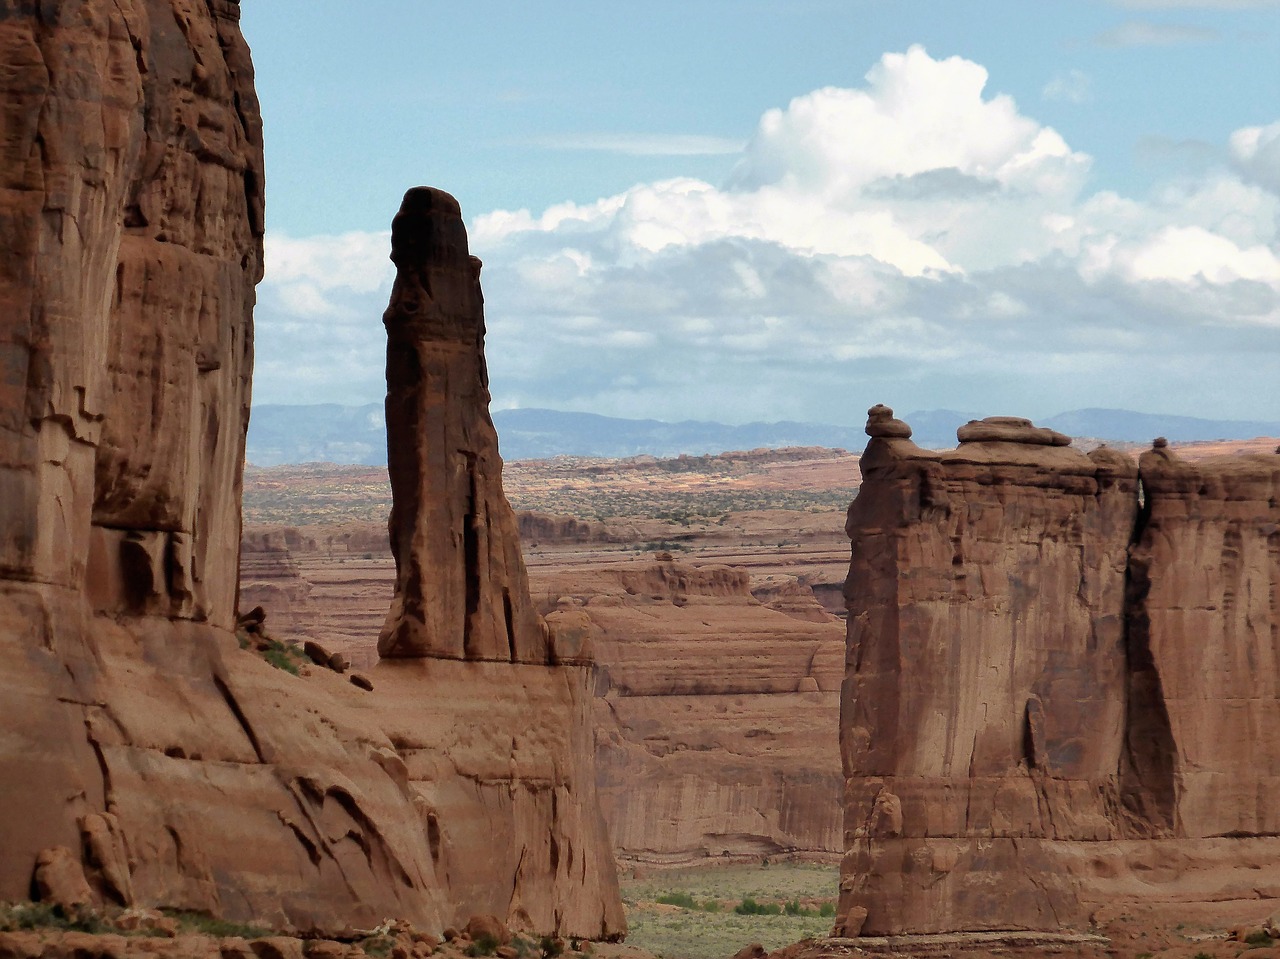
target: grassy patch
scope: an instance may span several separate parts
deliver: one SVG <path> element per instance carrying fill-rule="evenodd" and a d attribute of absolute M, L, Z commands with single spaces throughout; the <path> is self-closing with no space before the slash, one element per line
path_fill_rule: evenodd
<path fill-rule="evenodd" d="M 281 669 L 293 675 L 298 675 L 300 666 L 308 660 L 302 650 L 295 645 L 286 643 L 273 639 L 268 639 L 260 652 L 264 660 L 275 668 Z"/>
<path fill-rule="evenodd" d="M 45 929 L 83 932 L 97 934 L 112 931 L 97 914 L 91 911 L 68 913 L 59 906 L 46 903 L 16 903 L 12 904 L 0 904 L 0 931 L 15 931 Z"/>
<path fill-rule="evenodd" d="M 238 937 L 252 939 L 274 935 L 273 931 L 265 928 L 215 918 L 202 913 L 182 910 L 162 909 L 163 914 L 177 921 L 181 931 L 221 938 L 230 937 Z"/>
<path fill-rule="evenodd" d="M 771 950 L 808 938 L 829 935 L 837 893 L 838 871 L 836 866 L 776 863 L 769 866 L 715 866 L 656 872 L 641 879 L 623 879 L 623 895 L 628 907 L 628 944 L 647 950 L 665 959 L 719 959 L 733 954 L 751 942 L 759 942 Z"/>

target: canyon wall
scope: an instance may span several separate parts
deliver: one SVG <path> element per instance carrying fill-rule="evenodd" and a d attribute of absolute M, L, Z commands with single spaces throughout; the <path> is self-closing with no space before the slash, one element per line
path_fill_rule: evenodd
<path fill-rule="evenodd" d="M 789 854 L 836 856 L 841 851 L 840 774 L 838 726 L 844 628 L 797 578 L 825 569 L 826 552 L 750 547 L 735 555 L 720 541 L 704 550 L 693 544 L 676 559 L 637 558 L 631 549 L 577 544 L 547 544 L 546 528 L 564 520 L 536 518 L 544 536 L 532 555 L 529 578 L 534 605 L 548 619 L 560 657 L 592 661 L 598 790 L 613 847 L 620 857 L 646 862 L 688 862 L 710 857 L 756 858 Z M 396 575 L 386 546 L 370 551 L 354 526 L 251 530 L 246 535 L 242 560 L 244 605 L 263 604 L 272 635 L 300 642 L 317 638 L 361 669 L 377 661 L 371 638 L 385 614 Z M 842 563 L 845 551 L 830 549 L 831 565 Z M 345 544 L 329 550 L 330 529 L 342 529 L 333 542 Z"/>
<path fill-rule="evenodd" d="M 1131 558 L 1131 602 L 1128 612 L 1133 651 L 1129 698 L 1144 717 L 1130 728 L 1126 751 L 1142 759 L 1139 771 L 1156 785 L 1148 800 L 1148 814 L 1173 835 L 1194 838 L 1280 835 L 1280 455 L 1240 457 L 1194 464 L 1187 463 L 1161 444 L 1140 457 L 1145 501 Z M 1161 744 L 1159 751 L 1144 753 L 1137 744 L 1144 741 Z"/>
<path fill-rule="evenodd" d="M 1248 457 L 1218 465 L 1181 463 L 1161 442 L 1138 463 L 1104 448 L 1083 456 L 1062 436 L 1015 418 L 993 418 L 961 427 L 957 451 L 925 452 L 910 441 L 910 428 L 879 406 L 870 412 L 861 491 L 849 509 L 848 646 L 840 731 L 846 782 L 840 924 L 848 934 L 919 933 L 999 929 L 1078 930 L 1088 927 L 1088 904 L 1101 894 L 1187 896 L 1187 888 L 1151 881 L 1197 868 L 1218 891 L 1280 883 L 1278 870 L 1257 872 L 1258 842 L 1274 845 L 1279 707 L 1274 667 L 1280 651 L 1280 561 L 1277 500 L 1280 458 Z"/>
<path fill-rule="evenodd" d="M 44 861 L 77 862 L 100 902 L 190 909 L 282 928 L 340 930 L 402 916 L 431 932 L 478 912 L 492 912 L 528 930 L 601 937 L 623 929 L 614 871 L 594 795 L 586 674 L 537 663 L 516 678 L 509 663 L 416 659 L 384 663 L 357 679 L 308 665 L 273 668 L 236 631 L 240 477 L 249 400 L 254 289 L 262 268 L 262 139 L 250 61 L 233 0 L 90 0 L 63 4 L 9 3 L 0 15 L 0 152 L 0 305 L 10 319 L 0 334 L 0 740 L 0 900 L 25 899 Z M 544 634 L 512 569 L 512 614 L 534 649 L 544 649 Z M 488 549 L 518 550 L 503 526 Z"/>
<path fill-rule="evenodd" d="M 554 631 L 592 649 L 596 660 L 596 737 L 601 799 L 612 842 L 619 855 L 647 862 L 688 862 L 711 857 L 766 857 L 784 854 L 834 854 L 840 847 L 838 739 L 839 690 L 842 673 L 842 625 L 819 606 L 812 594 L 794 582 L 780 608 L 771 608 L 754 595 L 748 571 L 717 564 L 696 566 L 660 553 L 657 561 L 598 561 L 594 566 L 538 571 L 535 596 Z"/>

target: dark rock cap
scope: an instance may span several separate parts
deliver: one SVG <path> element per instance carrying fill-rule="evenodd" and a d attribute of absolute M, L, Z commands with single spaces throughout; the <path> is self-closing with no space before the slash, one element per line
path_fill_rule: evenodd
<path fill-rule="evenodd" d="M 904 421 L 894 418 L 892 408 L 882 404 L 877 404 L 868 410 L 868 418 L 865 431 L 871 438 L 910 438 L 912 434 L 912 428 Z"/>
<path fill-rule="evenodd" d="M 1048 428 L 1036 427 L 1030 420 L 1020 417 L 995 416 L 977 420 L 973 420 L 957 429 L 957 437 L 960 443 L 1004 442 L 1028 445 L 1063 447 L 1070 445 L 1070 437 Z"/>

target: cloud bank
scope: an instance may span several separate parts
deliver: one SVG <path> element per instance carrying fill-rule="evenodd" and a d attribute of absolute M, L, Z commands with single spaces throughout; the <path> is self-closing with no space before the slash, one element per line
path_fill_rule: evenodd
<path fill-rule="evenodd" d="M 1149 196 L 1134 198 L 1087 190 L 1091 159 L 1004 96 L 989 92 L 984 67 L 959 57 L 937 60 L 915 47 L 882 57 L 858 89 L 822 88 L 765 113 L 723 186 L 684 177 L 640 185 L 591 203 L 483 213 L 471 225 L 472 250 L 484 259 L 491 381 L 498 406 L 544 406 L 632 417 L 860 422 L 872 401 L 907 409 L 946 407 L 1035 416 L 1090 405 L 1222 417 L 1280 418 L 1280 255 L 1280 123 L 1237 131 L 1227 146 L 1232 166 L 1154 186 Z M 392 278 L 385 233 L 268 240 L 268 276 L 261 288 L 255 398 L 260 402 L 366 402 L 381 396 L 382 336 L 377 322 Z"/>

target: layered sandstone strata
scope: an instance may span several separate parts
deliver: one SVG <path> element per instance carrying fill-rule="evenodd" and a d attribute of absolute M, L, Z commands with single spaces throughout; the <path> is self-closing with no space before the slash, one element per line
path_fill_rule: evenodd
<path fill-rule="evenodd" d="M 248 411 L 252 304 L 262 261 L 262 152 L 251 65 L 231 0 L 91 0 L 73 4 L 12 4 L 0 17 L 0 123 L 0 304 L 10 321 L 0 333 L 0 748 L 0 900 L 27 897 L 39 862 L 79 863 L 99 901 L 190 909 L 282 927 L 341 930 L 400 916 L 433 931 L 476 912 L 498 913 L 533 931 L 612 936 L 622 925 L 613 869 L 593 793 L 585 674 L 535 665 L 517 679 L 490 663 L 434 660 L 386 663 L 357 687 L 330 670 L 282 671 L 239 648 L 235 635 L 240 472 Z M 537 649 L 542 631 L 512 590 L 513 622 Z M 518 549 L 503 529 L 486 544 L 499 553 Z"/>
<path fill-rule="evenodd" d="M 291 550 L 300 544 L 295 530 L 246 531 L 242 537 L 239 566 L 240 574 L 240 609 L 249 610 L 259 607 L 270 610 L 272 632 L 300 637 L 307 634 L 306 617 L 312 586 L 303 577 Z"/>
<path fill-rule="evenodd" d="M 1240 837 L 1275 835 L 1276 719 L 1277 528 L 1276 493 L 1280 461 L 1258 456 L 1222 466 L 1189 466 L 1159 446 L 1138 465 L 1103 448 L 1082 456 L 1059 435 L 1013 418 L 993 418 L 963 426 L 954 452 L 928 453 L 911 443 L 909 427 L 880 406 L 870 412 L 863 487 L 849 510 L 848 646 L 841 729 L 845 776 L 845 853 L 841 886 L 842 927 L 851 934 L 1001 929 L 1068 930 L 1087 926 L 1087 901 L 1101 894 L 1186 896 L 1183 887 L 1152 885 L 1152 879 L 1201 868 L 1216 896 L 1240 884 L 1222 872 L 1259 854 Z M 1255 892 L 1280 877 L 1251 870 L 1246 885 Z"/>
<path fill-rule="evenodd" d="M 704 549 L 692 544 L 677 560 L 632 559 L 630 550 L 581 546 L 571 521 L 556 516 L 534 527 L 529 577 L 535 605 L 551 624 L 557 659 L 593 662 L 599 793 L 610 835 L 618 855 L 648 861 L 674 862 L 721 856 L 755 857 L 794 853 L 836 856 L 842 850 L 840 822 L 839 692 L 844 660 L 844 625 L 817 603 L 806 580 L 843 561 L 845 551 L 759 548 L 728 552 L 720 541 Z M 367 539 L 353 526 L 246 531 L 243 564 L 245 579 L 256 576 L 272 635 L 300 640 L 318 637 L 364 671 L 377 660 L 371 639 L 383 619 L 396 575 L 386 544 L 369 552 Z M 297 568 L 308 589 L 306 602 L 274 604 L 263 567 L 286 564 Z M 283 555 L 256 552 L 284 538 L 296 544 Z M 554 546 L 550 530 L 566 529 L 571 542 Z M 715 561 L 725 555 L 735 566 Z"/>
<path fill-rule="evenodd" d="M 743 570 L 715 564 L 696 566 L 663 555 L 656 561 L 609 562 L 536 570 L 537 598 L 560 645 L 590 648 L 597 663 L 595 717 L 601 799 L 614 847 L 621 855 L 646 861 L 683 862 L 708 857 L 763 857 L 785 853 L 830 854 L 840 850 L 838 727 L 843 627 L 792 579 L 787 612 L 771 609 L 751 594 L 751 577 Z"/>

